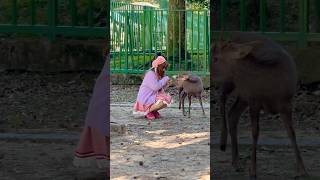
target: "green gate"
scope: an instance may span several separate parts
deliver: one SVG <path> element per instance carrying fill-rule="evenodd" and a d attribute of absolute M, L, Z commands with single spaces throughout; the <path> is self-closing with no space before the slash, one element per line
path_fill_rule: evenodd
<path fill-rule="evenodd" d="M 209 74 L 209 67 L 208 63 L 209 57 L 209 12 L 206 10 L 178 10 L 170 11 L 170 13 L 180 17 L 184 15 L 186 21 L 182 22 L 182 18 L 178 18 L 178 21 L 173 23 L 184 23 L 185 31 L 184 37 L 185 39 L 184 47 L 181 47 L 181 34 L 183 30 L 179 27 L 178 29 L 170 29 L 180 36 L 178 39 L 179 43 L 169 40 L 169 33 L 168 24 L 169 10 L 161 9 L 156 9 L 152 7 L 140 6 L 129 6 L 124 4 L 121 6 L 117 6 L 112 9 L 110 14 L 111 44 L 111 60 L 110 65 L 112 73 L 137 74 L 141 74 L 150 68 L 150 62 L 153 56 L 159 52 L 167 57 L 170 64 L 168 74 L 176 74 L 182 71 L 192 71 L 192 73 L 200 75 L 205 75 Z M 169 42 L 173 42 L 174 45 L 178 44 L 178 47 L 173 47 L 180 50 L 170 58 L 169 49 Z M 184 48 L 186 51 L 179 51 Z"/>

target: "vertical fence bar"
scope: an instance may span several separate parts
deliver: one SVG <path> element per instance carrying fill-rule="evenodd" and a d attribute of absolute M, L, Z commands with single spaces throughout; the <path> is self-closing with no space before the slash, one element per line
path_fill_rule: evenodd
<path fill-rule="evenodd" d="M 173 60 L 172 70 L 175 70 L 175 57 L 176 59 L 175 55 L 176 56 L 175 41 L 175 36 L 174 38 L 175 34 L 175 26 L 176 12 L 177 11 L 173 10 L 173 51 L 171 52 L 173 52 L 172 56 Z"/>
<path fill-rule="evenodd" d="M 143 29 L 143 37 L 142 35 L 143 41 L 143 47 L 144 61 L 144 69 L 145 71 L 146 57 L 146 40 L 145 36 L 146 38 L 145 34 L 146 36 L 146 31 L 145 27 L 146 23 L 146 10 L 144 7 L 143 12 L 143 27 L 142 25 Z"/>
<path fill-rule="evenodd" d="M 137 39 L 138 43 L 138 48 L 137 46 L 138 54 L 138 63 L 140 64 L 142 63 L 140 59 L 140 50 L 142 46 L 140 45 L 142 44 L 141 41 L 141 30 L 142 32 L 141 27 L 142 21 L 141 16 L 141 12 L 139 8 L 138 17 L 137 16 L 138 20 L 137 22 L 138 28 L 137 26 L 138 30 L 137 28 L 138 32 L 137 33 L 138 37 L 138 41 Z"/>
<path fill-rule="evenodd" d="M 226 5 L 226 0 L 221 0 L 220 4 L 221 2 L 220 17 L 220 27 L 224 29 L 225 29 L 225 19 Z"/>
<path fill-rule="evenodd" d="M 117 48 L 117 32 L 116 23 L 116 19 L 115 15 L 116 16 L 115 14 L 116 12 L 111 11 L 112 22 L 113 28 L 111 32 L 113 33 L 113 51 L 115 55 L 116 55 Z M 116 67 L 116 56 L 115 56 L 114 55 L 115 58 L 113 58 L 113 65 L 114 69 Z"/>
<path fill-rule="evenodd" d="M 11 21 L 12 25 L 17 25 L 17 0 L 13 0 L 11 1 L 12 5 L 11 4 L 12 8 L 12 20 Z"/>
<path fill-rule="evenodd" d="M 164 25 L 163 27 L 163 10 L 161 10 L 160 13 L 161 18 L 160 19 L 160 30 L 161 28 L 160 33 L 161 31 L 160 36 L 161 38 L 160 45 L 161 49 L 160 47 L 161 53 L 162 55 L 163 51 L 163 31 L 164 33 L 163 29 Z"/>
<path fill-rule="evenodd" d="M 50 41 L 54 41 L 55 39 L 56 34 L 55 36 L 56 17 L 56 0 L 49 0 L 48 5 L 48 18 L 49 30 L 48 34 L 49 38 Z"/>
<path fill-rule="evenodd" d="M 71 13 L 70 11 L 71 18 L 71 22 L 72 26 L 76 26 L 77 24 L 77 14 L 76 1 L 74 0 L 70 0 L 70 9 Z"/>
<path fill-rule="evenodd" d="M 54 8 L 55 12 L 54 14 L 55 16 L 55 24 L 56 26 L 59 25 L 59 16 L 58 18 L 59 10 L 59 0 L 55 0 Z"/>
<path fill-rule="evenodd" d="M 307 46 L 307 40 L 308 22 L 308 0 L 299 0 L 299 24 L 300 28 L 299 42 L 299 46 L 303 47 Z"/>
<path fill-rule="evenodd" d="M 179 15 L 178 23 L 179 25 L 179 66 L 178 64 L 179 71 L 181 68 L 181 10 L 178 11 Z"/>
<path fill-rule="evenodd" d="M 204 46 L 203 44 L 204 50 L 204 56 L 205 62 L 203 70 L 204 76 L 207 70 L 208 65 L 207 52 L 207 11 L 204 11 Z"/>
<path fill-rule="evenodd" d="M 88 26 L 91 27 L 93 26 L 93 0 L 88 0 Z"/>
<path fill-rule="evenodd" d="M 125 34 L 124 38 L 125 42 L 125 54 L 126 68 L 126 72 L 127 72 L 129 67 L 128 60 L 128 26 L 129 20 L 128 16 L 128 12 L 126 9 L 125 14 L 125 28 L 124 26 L 125 30 Z"/>
<path fill-rule="evenodd" d="M 159 28 L 158 27 L 158 12 L 156 9 L 155 14 L 156 12 L 155 17 L 155 24 L 154 28 L 156 33 L 155 36 L 155 44 L 154 42 L 155 46 L 155 52 L 157 55 L 157 45 L 158 41 L 157 43 L 158 37 L 157 39 L 158 33 L 159 32 L 157 32 Z"/>
<path fill-rule="evenodd" d="M 118 20 L 119 24 L 118 23 L 119 28 L 117 29 L 119 29 L 118 33 L 119 37 L 118 41 L 119 45 L 119 69 L 121 69 L 121 64 L 122 48 L 122 30 L 121 21 L 122 23 L 121 17 L 120 15 L 122 14 L 120 10 L 118 16 Z"/>
<path fill-rule="evenodd" d="M 152 12 L 150 8 L 149 11 L 149 27 L 150 39 L 150 43 L 149 58 L 150 56 L 150 55 L 153 51 L 153 40 L 152 31 L 153 25 Z"/>
<path fill-rule="evenodd" d="M 129 41 L 130 39 L 130 51 L 131 63 L 131 67 L 134 68 L 134 57 L 133 50 L 134 40 L 133 35 L 134 37 L 134 28 L 133 24 L 134 26 L 133 22 L 134 18 L 133 15 L 133 11 L 131 8 L 130 12 L 130 16 L 128 16 L 129 24 L 130 34 Z"/>
<path fill-rule="evenodd" d="M 187 24 L 188 16 L 188 10 L 185 10 L 185 23 L 184 21 L 185 25 L 185 30 L 186 28 L 185 33 L 185 60 L 184 62 L 185 70 L 187 69 L 188 59 L 187 55 L 188 49 L 187 50 L 188 46 L 187 48 L 188 38 L 188 30 L 187 32 L 188 26 L 188 22 Z"/>
<path fill-rule="evenodd" d="M 198 68 L 197 66 L 197 71 L 199 71 L 200 65 L 199 48 L 200 50 L 200 12 L 198 9 L 197 13 L 198 19 L 197 18 L 198 22 L 198 26 L 197 29 L 198 27 L 197 35 L 198 33 L 197 40 L 197 59 L 198 57 L 197 61 L 197 64 Z"/>
<path fill-rule="evenodd" d="M 246 0 L 240 0 L 240 29 L 241 31 L 245 31 L 246 29 Z"/>
<path fill-rule="evenodd" d="M 30 6 L 31 20 L 31 25 L 35 25 L 36 23 L 36 12 L 35 14 L 36 10 L 35 12 L 36 5 L 35 4 L 35 0 L 30 0 Z"/>
<path fill-rule="evenodd" d="M 260 31 L 265 32 L 266 30 L 266 7 L 267 3 L 266 5 L 266 0 L 260 0 L 260 11 L 259 9 L 260 13 Z"/>
<path fill-rule="evenodd" d="M 194 37 L 193 30 L 193 19 L 194 21 L 193 15 L 193 11 L 191 11 L 191 62 L 190 69 L 192 72 L 193 68 L 193 44 L 194 46 L 193 41 L 193 35 Z"/>
<path fill-rule="evenodd" d="M 169 44 L 169 37 L 168 39 L 169 35 L 169 30 L 168 25 L 169 27 L 169 22 L 168 20 L 167 23 L 167 27 L 166 42 L 166 46 L 167 44 L 166 49 L 166 55 L 168 58 L 169 52 L 168 48 Z M 169 21 L 170 15 L 169 17 L 169 15 L 171 10 L 168 9 L 167 12 L 167 16 Z"/>
<path fill-rule="evenodd" d="M 284 0 L 280 0 L 280 31 L 282 34 L 285 30 L 284 31 L 285 26 L 284 28 L 285 18 L 285 5 Z"/>

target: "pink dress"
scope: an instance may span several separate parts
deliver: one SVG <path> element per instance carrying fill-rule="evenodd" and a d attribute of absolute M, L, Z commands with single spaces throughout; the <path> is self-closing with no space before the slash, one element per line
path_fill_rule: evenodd
<path fill-rule="evenodd" d="M 107 175 L 109 175 L 110 147 L 110 131 L 109 118 L 110 114 L 109 101 L 109 90 L 108 83 L 110 77 L 108 71 L 109 67 L 109 56 L 107 56 L 104 66 L 99 76 L 96 80 L 86 116 L 86 122 L 81 134 L 80 139 L 74 153 L 74 159 L 73 164 L 77 167 L 85 167 L 92 166 L 104 169 L 106 169 Z"/>
<path fill-rule="evenodd" d="M 157 75 L 154 71 L 151 70 L 147 72 L 141 85 L 138 92 L 137 99 L 134 105 L 133 110 L 133 114 L 136 115 L 145 115 L 149 113 L 150 108 L 153 104 L 161 102 L 161 101 L 169 106 L 172 102 L 172 97 L 164 92 L 164 89 L 163 89 L 167 82 L 168 82 L 169 78 L 168 76 L 163 77 L 162 79 L 158 80 Z"/>

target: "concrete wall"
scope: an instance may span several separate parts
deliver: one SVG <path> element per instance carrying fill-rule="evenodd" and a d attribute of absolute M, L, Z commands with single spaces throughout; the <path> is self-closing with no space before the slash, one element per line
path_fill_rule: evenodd
<path fill-rule="evenodd" d="M 106 44 L 106 40 L 58 40 L 53 43 L 48 42 L 46 39 L 35 39 L 22 38 L 18 39 L 0 39 L 0 70 L 12 69 L 16 69 L 34 71 L 48 71 L 46 72 L 55 71 L 53 72 L 62 71 L 94 70 L 100 71 L 103 65 L 102 51 Z"/>

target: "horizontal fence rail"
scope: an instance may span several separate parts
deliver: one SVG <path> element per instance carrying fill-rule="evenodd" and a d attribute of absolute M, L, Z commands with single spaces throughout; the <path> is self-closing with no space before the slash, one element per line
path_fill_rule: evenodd
<path fill-rule="evenodd" d="M 106 30 L 106 22 L 103 22 L 103 19 L 106 20 L 106 12 L 103 12 L 103 7 L 107 7 L 107 2 L 103 3 L 98 0 L 18 0 L 2 0 L 0 4 L 0 33 L 8 33 L 40 35 L 47 36 L 52 42 L 58 36 L 74 37 L 105 38 L 107 33 Z M 101 17 L 105 14 L 105 18 Z M 99 12 L 96 11 L 99 7 Z"/>
<path fill-rule="evenodd" d="M 168 74 L 177 74 L 183 71 L 188 71 L 200 75 L 205 75 L 209 74 L 209 30 L 209 14 L 207 10 L 170 10 L 135 7 L 128 10 L 112 10 L 111 13 L 110 27 L 111 31 L 111 49 L 112 55 L 110 67 L 113 73 L 140 74 L 144 72 L 151 67 L 151 62 L 152 58 L 155 54 L 160 53 L 166 57 L 169 63 Z"/>

